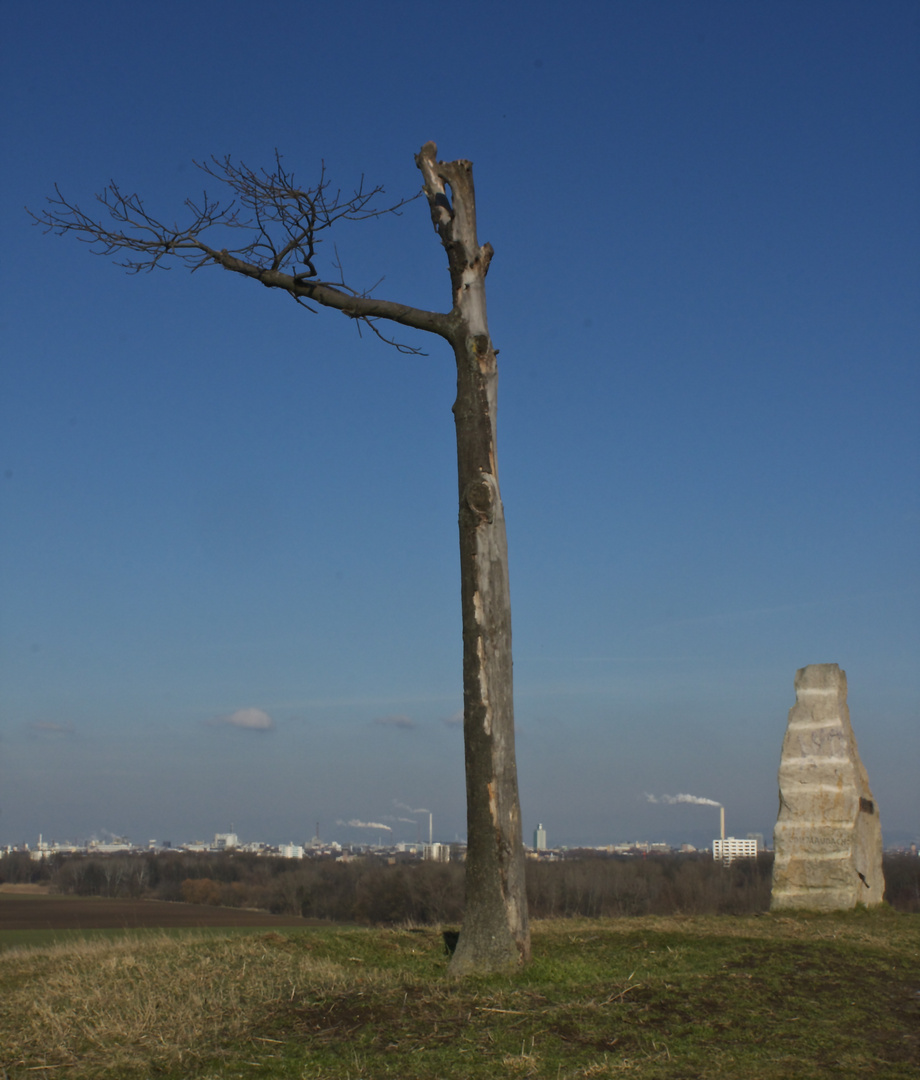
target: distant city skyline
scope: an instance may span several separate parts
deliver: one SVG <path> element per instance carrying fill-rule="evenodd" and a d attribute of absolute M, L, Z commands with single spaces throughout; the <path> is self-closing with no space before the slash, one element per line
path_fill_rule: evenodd
<path fill-rule="evenodd" d="M 87 846 L 128 845 L 138 850 L 148 846 L 180 848 L 197 845 L 214 847 L 220 838 L 234 837 L 233 846 L 262 845 L 277 847 L 293 844 L 324 846 L 335 844 L 345 847 L 365 846 L 372 847 L 425 844 L 429 842 L 428 834 L 423 835 L 420 821 L 414 837 L 385 827 L 374 828 L 367 823 L 356 826 L 331 827 L 327 836 L 319 835 L 315 830 L 309 835 L 302 833 L 284 838 L 242 835 L 232 826 L 228 832 L 215 832 L 212 839 L 199 835 L 178 834 L 178 838 L 150 836 L 143 840 L 129 835 L 104 832 L 87 836 L 52 837 L 42 831 L 37 836 L 37 844 L 64 846 Z M 557 840 L 543 822 L 536 823 L 533 830 L 524 829 L 524 847 L 542 851 L 540 840 L 548 851 L 563 848 L 597 848 L 665 844 L 675 850 L 687 845 L 702 849 L 709 849 L 713 841 L 720 837 L 720 821 L 718 817 L 709 837 L 701 840 L 705 830 L 696 829 L 680 840 L 658 836 L 632 837 L 619 836 L 599 841 Z M 726 828 L 725 837 L 739 840 L 757 838 L 760 849 L 772 849 L 772 831 L 750 830 L 744 833 L 733 833 Z M 903 849 L 920 842 L 920 834 L 899 833 L 883 842 L 886 849 Z M 466 836 L 455 835 L 451 837 L 432 834 L 431 841 L 443 844 L 465 844 Z M 24 838 L 14 843 L 0 842 L 0 850 L 7 847 L 35 846 L 34 838 Z"/>
<path fill-rule="evenodd" d="M 307 855 L 333 851 L 412 851 L 420 853 L 444 848 L 465 847 L 465 839 L 413 840 L 378 837 L 374 840 L 348 841 L 334 836 L 324 840 L 315 836 L 294 838 L 279 842 L 255 838 L 241 838 L 237 833 L 215 834 L 211 841 L 203 838 L 178 840 L 152 838 L 143 843 L 126 836 L 112 836 L 105 839 L 70 839 L 50 838 L 40 833 L 35 843 L 25 841 L 15 845 L 0 845 L 0 855 L 14 851 L 29 851 L 33 857 L 58 853 L 115 854 L 122 852 L 165 851 L 208 852 L 235 851 L 278 854 L 282 856 L 299 858 Z M 533 853 L 586 850 L 605 851 L 609 853 L 653 852 L 662 849 L 673 852 L 707 851 L 718 857 L 720 853 L 754 852 L 773 850 L 772 838 L 753 831 L 744 836 L 716 835 L 701 844 L 685 840 L 677 843 L 657 839 L 639 838 L 614 840 L 600 844 L 550 844 L 541 825 L 537 825 L 530 843 L 525 836 L 525 849 Z M 884 844 L 885 851 L 917 851 L 920 838 L 907 841 Z"/>

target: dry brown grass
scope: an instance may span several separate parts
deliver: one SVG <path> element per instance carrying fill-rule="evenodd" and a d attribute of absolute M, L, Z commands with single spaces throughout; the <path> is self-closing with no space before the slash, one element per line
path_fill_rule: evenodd
<path fill-rule="evenodd" d="M 80 1067 L 80 1075 L 127 1073 L 154 1063 L 161 1069 L 174 1069 L 196 1057 L 195 1047 L 206 1047 L 212 1060 L 215 1046 L 235 1039 L 252 1023 L 252 1011 L 291 997 L 305 989 L 340 990 L 355 977 L 341 965 L 279 946 L 281 936 L 272 933 L 211 940 L 163 936 L 156 940 L 82 941 L 40 949 L 15 949 L 2 954 L 4 993 L 0 999 L 0 1028 L 3 1032 L 2 1068 L 35 1070 Z"/>

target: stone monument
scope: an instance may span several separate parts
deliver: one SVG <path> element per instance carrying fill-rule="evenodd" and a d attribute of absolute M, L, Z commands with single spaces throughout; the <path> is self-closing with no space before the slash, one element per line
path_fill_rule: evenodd
<path fill-rule="evenodd" d="M 800 908 L 826 911 L 852 909 L 858 904 L 877 905 L 883 900 L 882 843 L 879 813 L 860 757 L 849 717 L 846 674 L 835 664 L 813 664 L 798 670 L 795 678 L 796 704 L 790 709 L 779 769 L 779 812 L 774 834 L 775 856 L 772 885 L 771 910 Z"/>

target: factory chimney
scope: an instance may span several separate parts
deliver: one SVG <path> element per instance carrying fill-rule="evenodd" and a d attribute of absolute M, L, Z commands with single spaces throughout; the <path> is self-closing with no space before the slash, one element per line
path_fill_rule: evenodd
<path fill-rule="evenodd" d="M 720 837 L 723 842 L 725 839 L 725 811 L 724 806 L 720 806 Z"/>

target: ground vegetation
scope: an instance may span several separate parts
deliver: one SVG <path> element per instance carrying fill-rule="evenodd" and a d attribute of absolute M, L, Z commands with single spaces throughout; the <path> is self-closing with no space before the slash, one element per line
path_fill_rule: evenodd
<path fill-rule="evenodd" d="M 66 1074 L 70 1079 L 193 1080 L 308 1077 L 312 1080 L 425 1080 L 529 1077 L 576 1080 L 630 1077 L 640 1080 L 802 1080 L 914 1078 L 920 1068 L 919 917 L 881 908 L 829 915 L 698 916 L 539 920 L 533 924 L 533 964 L 516 973 L 449 980 L 441 933 L 435 928 L 256 929 L 243 933 L 115 934 L 89 941 L 78 935 L 48 947 L 6 949 L 0 964 L 0 1075 L 9 1080 Z"/>

